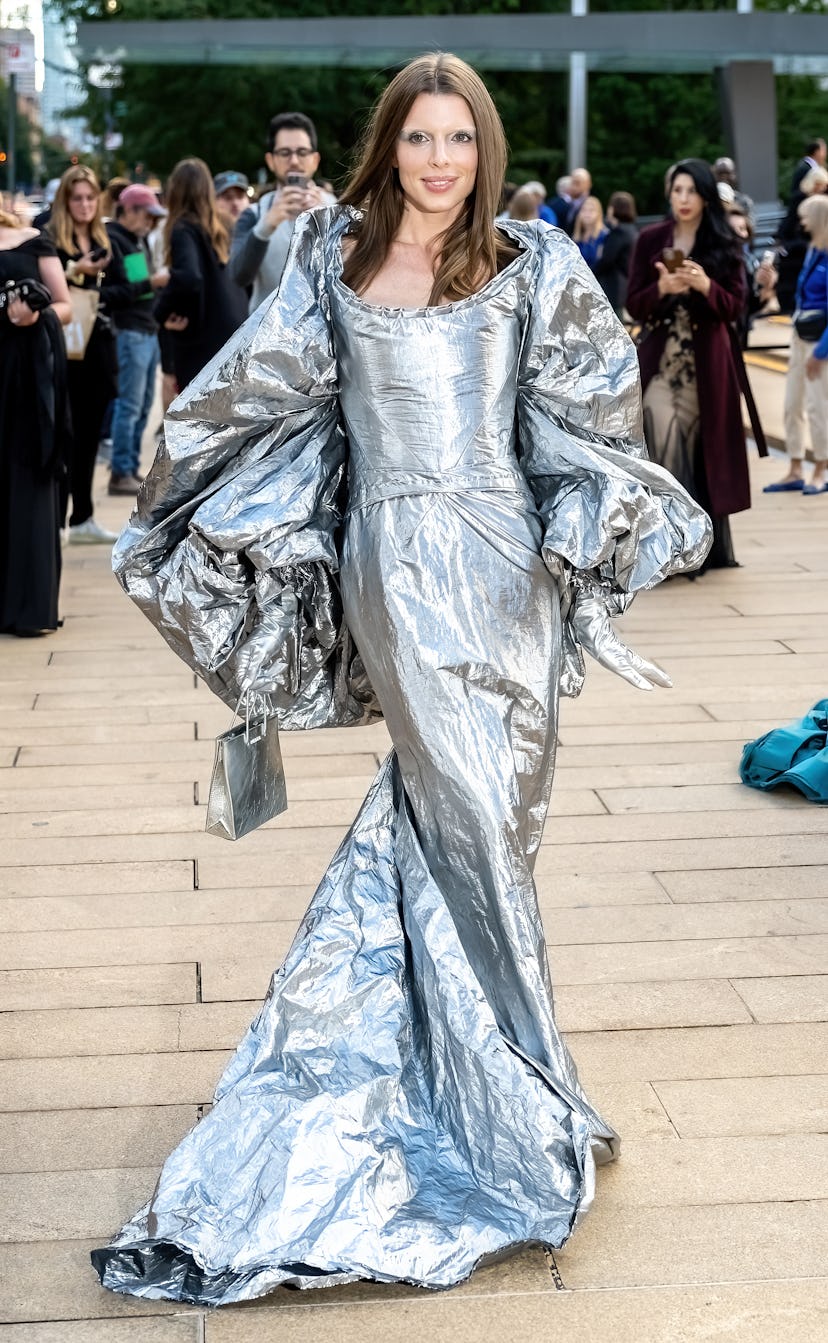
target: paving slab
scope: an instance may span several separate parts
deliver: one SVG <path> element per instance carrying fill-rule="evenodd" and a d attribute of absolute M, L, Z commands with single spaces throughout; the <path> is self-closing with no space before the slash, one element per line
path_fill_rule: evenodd
<path fill-rule="evenodd" d="M 185 1316 L 197 1322 L 198 1312 L 189 1312 L 178 1303 L 144 1300 L 104 1291 L 91 1265 L 89 1256 L 92 1249 L 100 1247 L 100 1239 L 83 1241 L 25 1243 L 0 1246 L 0 1280 L 14 1283 L 14 1292 L 0 1294 L 0 1322 L 49 1322 L 77 1320 L 103 1321 L 111 1318 L 140 1317 L 141 1323 L 148 1323 L 156 1316 Z"/>
<path fill-rule="evenodd" d="M 736 782 L 723 784 L 681 785 L 666 787 L 601 788 L 598 794 L 607 811 L 613 814 L 651 814 L 681 812 L 709 812 L 718 808 L 728 812 L 742 809 L 767 811 L 769 806 L 786 807 L 801 807 L 803 799 L 794 789 L 786 790 L 778 789 L 769 795 Z"/>
<path fill-rule="evenodd" d="M 430 1343 L 480 1343 L 481 1339 L 496 1338 L 502 1343 L 527 1343 L 528 1339 L 565 1338 L 580 1343 L 611 1339 L 624 1343 L 708 1343 L 716 1337 L 739 1343 L 823 1343 L 828 1312 L 828 1284 L 823 1280 L 648 1288 L 559 1291 L 552 1297 L 527 1294 L 488 1295 L 459 1299 L 455 1292 L 403 1302 L 330 1305 L 315 1299 L 256 1310 L 228 1309 L 206 1319 L 206 1343 L 269 1343 L 277 1335 L 282 1343 L 319 1343 L 320 1338 L 335 1337 L 339 1343 L 373 1343 L 377 1340 L 429 1338 Z"/>
<path fill-rule="evenodd" d="M 30 746 L 41 745 L 87 746 L 128 743 L 145 745 L 148 734 L 146 723 L 129 723 L 122 720 L 110 723 L 95 720 L 94 713 L 90 722 L 73 722 L 71 714 L 65 714 L 63 725 L 39 724 L 34 714 L 32 723 L 24 727 L 4 727 L 0 722 L 0 745 L 20 745 L 24 737 Z M 152 736 L 156 744 L 194 740 L 194 720 L 191 712 L 189 717 L 168 723 L 155 725 Z"/>
<path fill-rule="evenodd" d="M 203 1328 L 196 1315 L 186 1318 L 123 1320 L 95 1320 L 67 1321 L 3 1326 L 3 1343 L 203 1343 Z"/>
<path fill-rule="evenodd" d="M 783 1062 L 786 1076 L 811 1074 L 821 1070 L 828 1056 L 828 1024 L 819 1022 L 804 1024 L 759 1024 L 618 1031 L 570 1034 L 568 1041 L 579 1067 L 588 1076 L 615 1079 L 658 1081 L 668 1079 L 767 1076 L 778 1072 Z"/>
<path fill-rule="evenodd" d="M 701 980 L 646 983 L 620 983 L 580 985 L 557 985 L 555 992 L 556 1019 L 564 1032 L 615 1031 L 658 1028 L 726 1025 L 750 1022 L 752 1018 L 744 997 L 727 980 Z"/>
<path fill-rule="evenodd" d="M 684 1138 L 677 1142 L 658 1138 L 622 1137 L 622 1158 L 600 1172 L 600 1202 L 623 1209 L 644 1207 L 655 1208 L 726 1204 L 809 1202 L 824 1188 L 824 1174 L 828 1167 L 828 1134 L 794 1134 L 776 1136 Z"/>
<path fill-rule="evenodd" d="M 732 986 L 742 999 L 757 1022 L 823 1022 L 828 1020 L 828 974 L 776 979 L 772 978 L 738 979 L 733 981 Z"/>
<path fill-rule="evenodd" d="M 0 1199 L 6 1211 L 0 1226 L 0 1241 L 15 1243 L 100 1237 L 104 1241 L 150 1198 L 158 1177 L 158 1169 L 154 1166 L 150 1168 L 123 1168 L 112 1170 L 53 1171 L 21 1174 L 0 1174 Z"/>
<path fill-rule="evenodd" d="M 761 866 L 788 869 L 792 866 L 824 866 L 826 857 L 826 836 L 818 831 L 812 834 L 739 833 L 756 816 L 772 830 L 771 822 L 779 817 L 769 813 L 756 814 L 741 812 L 742 824 L 733 819 L 723 826 L 731 829 L 731 834 L 707 839 L 702 835 L 687 839 L 653 837 L 649 840 L 596 843 L 589 847 L 563 842 L 541 846 L 536 865 L 537 874 L 578 868 L 585 872 L 606 872 L 612 870 L 638 871 L 647 866 L 656 873 L 665 870 L 691 870 L 695 872 L 726 867 L 735 869 Z M 823 821 L 813 821 L 817 828 Z"/>
<path fill-rule="evenodd" d="M 176 892 L 192 891 L 194 884 L 194 860 L 141 861 L 125 863 L 111 862 L 68 864 L 34 865 L 4 868 L 0 875 L 0 892 L 7 897 L 49 897 L 108 895 L 114 892 L 129 895 L 141 892 Z"/>
<path fill-rule="evenodd" d="M 0 1113 L 0 1172 L 21 1173 L 160 1166 L 167 1156 L 197 1121 L 198 1111 L 194 1105 L 170 1105 L 30 1112 Z"/>
<path fill-rule="evenodd" d="M 176 782 L 161 782 L 155 779 L 151 785 L 133 783 L 121 785 L 103 784 L 78 786 L 75 771 L 75 786 L 48 788 L 42 784 L 37 797 L 37 811 L 39 815 L 63 812 L 82 812 L 94 809 L 104 810 L 119 807 L 125 810 L 144 807 L 150 794 L 155 806 L 177 807 L 193 803 L 193 784 L 191 780 Z M 0 813 L 19 812 L 30 812 L 32 808 L 31 789 L 18 787 L 18 777 L 27 771 L 15 770 L 14 787 L 2 787 L 3 781 L 0 777 Z"/>
<path fill-rule="evenodd" d="M 824 934 L 802 937 L 759 937 L 637 943 L 615 943 L 596 946 L 551 946 L 553 983 L 560 984 L 581 984 L 702 979 L 721 979 L 812 974 L 823 972 L 828 954 L 828 938 Z"/>
<path fill-rule="evenodd" d="M 229 1050 L 147 1055 L 121 1055 L 0 1061 L 0 1111 L 11 1112 L 48 1109 L 111 1108 L 123 1106 L 199 1105 L 211 1102 L 217 1081 L 229 1057 Z"/>
<path fill-rule="evenodd" d="M 585 1219 L 578 1236 L 554 1256 L 566 1287 L 571 1289 L 668 1285 L 678 1279 L 684 1283 L 761 1282 L 784 1266 L 784 1277 L 808 1279 L 824 1276 L 824 1228 L 828 1205 L 824 1202 L 727 1204 L 670 1208 L 629 1208 L 625 1213 L 623 1234 L 611 1238 L 610 1225 L 614 1219 L 617 1233 L 618 1210 L 597 1201 L 592 1218 Z"/>
<path fill-rule="evenodd" d="M 786 1076 L 784 1058 L 777 1060 L 778 1076 L 740 1077 L 687 1081 L 679 1080 L 654 1083 L 653 1088 L 680 1137 L 737 1136 L 824 1132 L 828 1126 L 828 1075 Z"/>
<path fill-rule="evenodd" d="M 559 909 L 547 916 L 545 923 L 548 939 L 553 942 L 572 945 L 582 942 L 598 945 L 604 942 L 634 942 L 694 939 L 717 939 L 738 936 L 774 936 L 828 932 L 828 899 L 813 898 L 803 901 L 772 900 L 675 905 L 665 904 L 654 910 L 650 904 L 622 905 L 597 909 Z"/>
<path fill-rule="evenodd" d="M 149 965 L 102 965 L 91 968 L 59 968 L 0 971 L 0 1011 L 9 1012 L 42 1009 L 58 1010 L 133 1005 L 196 1002 L 198 988 L 196 963 Z"/>
<path fill-rule="evenodd" d="M 19 966 L 27 968 L 100 966 L 198 961 L 207 956 L 260 954 L 264 946 L 272 948 L 274 960 L 283 958 L 296 932 L 296 921 L 280 922 L 199 925 L 194 923 L 164 929 L 162 937 L 155 928 L 130 929 L 120 928 L 85 929 L 47 933 L 10 933 L 4 938 L 0 951 L 0 966 Z"/>
<path fill-rule="evenodd" d="M 739 901 L 809 899 L 823 897 L 828 890 L 828 861 L 804 865 L 785 864 L 783 871 L 780 867 L 708 868 L 695 871 L 658 871 L 658 879 L 672 901 L 680 903 L 701 903 L 727 901 Z M 823 856 L 828 859 L 828 852 Z"/>
<path fill-rule="evenodd" d="M 15 1059 L 101 1055 L 162 1053 L 234 1047 L 258 1012 L 266 983 L 255 1000 L 195 1004 L 64 1009 L 57 1021 L 54 1009 L 7 1012 L 0 1015 L 0 1058 Z M 733 997 L 750 1019 L 739 997 L 734 992 Z"/>
<path fill-rule="evenodd" d="M 199 924 L 260 922 L 301 919 L 315 888 L 299 886 L 208 891 L 196 890 L 123 893 L 115 889 L 106 894 L 0 899 L 0 925 L 9 932 L 137 927 L 158 929 L 197 920 Z"/>

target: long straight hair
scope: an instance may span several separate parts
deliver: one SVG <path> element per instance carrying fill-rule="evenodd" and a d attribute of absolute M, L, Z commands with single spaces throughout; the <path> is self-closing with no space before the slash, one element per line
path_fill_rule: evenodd
<path fill-rule="evenodd" d="M 201 227 L 221 263 L 227 263 L 229 256 L 229 241 L 227 231 L 216 209 L 213 181 L 208 165 L 199 158 L 187 158 L 176 164 L 168 180 L 165 195 L 168 214 L 164 230 L 164 248 L 166 265 L 171 265 L 171 240 L 173 228 L 179 221 L 186 221 Z"/>
<path fill-rule="evenodd" d="M 573 241 L 591 241 L 597 239 L 605 227 L 603 207 L 599 198 L 595 196 L 588 196 L 578 211 L 573 232 Z M 587 227 L 583 220 L 582 214 L 584 206 L 589 204 L 597 207 L 597 218 L 595 223 L 589 227 L 591 232 L 587 232 Z"/>
<path fill-rule="evenodd" d="M 75 232 L 76 226 L 71 215 L 69 204 L 73 189 L 80 183 L 87 183 L 96 194 L 96 213 L 87 230 L 93 243 L 109 252 L 111 246 L 103 222 L 101 187 L 94 171 L 86 165 L 75 165 L 66 170 L 61 178 L 54 200 L 47 231 L 57 247 L 70 256 L 76 251 Z"/>
<path fill-rule="evenodd" d="M 465 100 L 473 117 L 477 138 L 478 162 L 475 185 L 455 222 L 444 231 L 429 304 L 460 300 L 476 291 L 517 255 L 518 249 L 497 232 L 494 221 L 499 208 L 507 161 L 507 146 L 502 124 L 489 92 L 472 67 L 449 53 L 429 53 L 414 60 L 394 77 L 378 100 L 361 142 L 358 161 L 340 201 L 365 212 L 355 226 L 356 242 L 343 267 L 343 282 L 357 293 L 364 291 L 383 264 L 403 218 L 405 200 L 394 160 L 400 133 L 414 100 L 421 94 L 457 95 Z"/>
<path fill-rule="evenodd" d="M 711 167 L 705 160 L 691 158 L 680 161 L 672 168 L 669 179 L 669 194 L 671 194 L 677 176 L 682 174 L 690 176 L 704 203 L 703 213 L 697 229 L 693 255 L 716 280 L 723 280 L 735 262 L 741 260 L 741 245 L 729 224 Z"/>

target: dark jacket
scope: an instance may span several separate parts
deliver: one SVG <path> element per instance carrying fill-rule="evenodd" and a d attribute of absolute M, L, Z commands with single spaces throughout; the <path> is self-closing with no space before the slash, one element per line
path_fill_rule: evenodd
<path fill-rule="evenodd" d="M 712 513 L 719 517 L 750 508 L 750 487 L 741 404 L 744 366 L 732 326 L 744 309 L 747 298 L 743 264 L 739 255 L 735 253 L 725 275 L 713 281 L 707 298 L 694 292 L 681 299 L 690 312 L 699 402 L 701 443 Z M 644 390 L 658 371 L 672 317 L 678 303 L 675 296 L 659 296 L 656 264 L 664 248 L 673 246 L 673 224 L 670 220 L 650 226 L 641 231 L 632 255 L 628 284 L 627 307 L 633 318 L 643 324 L 638 351 Z M 705 258 L 693 252 L 693 259 L 705 267 Z"/>
<path fill-rule="evenodd" d="M 70 387 L 78 381 L 79 364 L 84 365 L 84 374 L 99 386 L 101 395 L 107 401 L 117 396 L 117 358 L 114 332 L 108 300 L 112 288 L 121 291 L 117 284 L 107 285 L 107 278 L 114 262 L 114 250 L 110 239 L 111 258 L 107 267 L 96 276 L 85 275 L 70 279 L 67 273 L 67 281 L 70 294 L 77 288 L 86 290 L 97 289 L 99 293 L 99 303 L 98 318 L 93 329 L 82 361 L 69 361 Z M 58 247 L 57 253 L 65 272 L 69 262 L 77 259 L 82 254 L 76 244 L 71 254 Z"/>
<path fill-rule="evenodd" d="M 173 363 L 179 388 L 183 388 L 225 344 L 247 317 L 247 299 L 245 293 L 231 278 L 226 264 L 220 261 L 205 231 L 195 222 L 181 218 L 173 227 L 170 242 L 170 280 L 155 302 L 155 315 L 160 325 L 172 314 L 188 318 L 187 330 L 173 333 Z"/>
<path fill-rule="evenodd" d="M 594 273 L 615 311 L 620 314 L 626 304 L 627 282 L 631 255 L 637 236 L 636 226 L 631 223 L 620 223 L 611 227 L 604 241 L 602 251 L 594 266 Z"/>
<path fill-rule="evenodd" d="M 112 247 L 112 260 L 106 272 L 106 306 L 117 330 L 132 330 L 154 334 L 157 328 L 152 309 L 154 291 L 150 282 L 152 267 L 148 245 L 117 221 L 110 221 L 105 225 Z"/>

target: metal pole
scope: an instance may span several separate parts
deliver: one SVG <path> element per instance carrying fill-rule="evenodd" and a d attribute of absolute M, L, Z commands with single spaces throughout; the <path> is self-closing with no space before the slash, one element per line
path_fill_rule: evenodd
<path fill-rule="evenodd" d="M 569 54 L 568 102 L 567 171 L 586 164 L 587 118 L 587 69 L 585 53 L 576 51 Z M 573 17 L 582 17 L 588 15 L 589 9 L 588 0 L 571 0 L 571 13 Z"/>
<path fill-rule="evenodd" d="M 13 207 L 16 179 L 16 125 L 17 107 L 16 74 L 11 72 L 8 77 L 8 123 L 7 146 L 7 188 L 11 197 L 11 206 Z"/>

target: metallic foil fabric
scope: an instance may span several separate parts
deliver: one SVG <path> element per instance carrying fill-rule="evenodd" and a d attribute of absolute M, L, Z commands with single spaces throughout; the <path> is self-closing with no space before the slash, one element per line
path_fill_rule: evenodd
<path fill-rule="evenodd" d="M 645 459 L 635 352 L 573 244 L 559 231 L 507 222 L 520 255 L 476 295 L 438 308 L 384 309 L 359 300 L 341 281 L 341 240 L 352 216 L 336 207 L 302 217 L 281 287 L 173 405 L 160 453 L 114 556 L 117 575 L 171 645 L 230 704 L 238 698 L 235 658 L 265 618 L 280 631 L 268 672 L 281 727 L 358 724 L 383 712 L 395 746 L 320 886 L 262 1008 L 219 1083 L 215 1106 L 167 1160 L 151 1202 L 93 1260 L 105 1286 L 122 1292 L 215 1305 L 249 1299 L 284 1283 L 307 1288 L 366 1279 L 448 1288 L 488 1258 L 525 1243 L 561 1246 L 593 1199 L 595 1162 L 612 1159 L 617 1136 L 586 1100 L 554 1019 L 551 982 L 532 873 L 552 783 L 559 687 L 576 694 L 584 666 L 567 617 L 573 581 L 591 585 L 618 612 L 634 592 L 702 561 L 710 540 L 708 519 L 668 474 Z"/>

